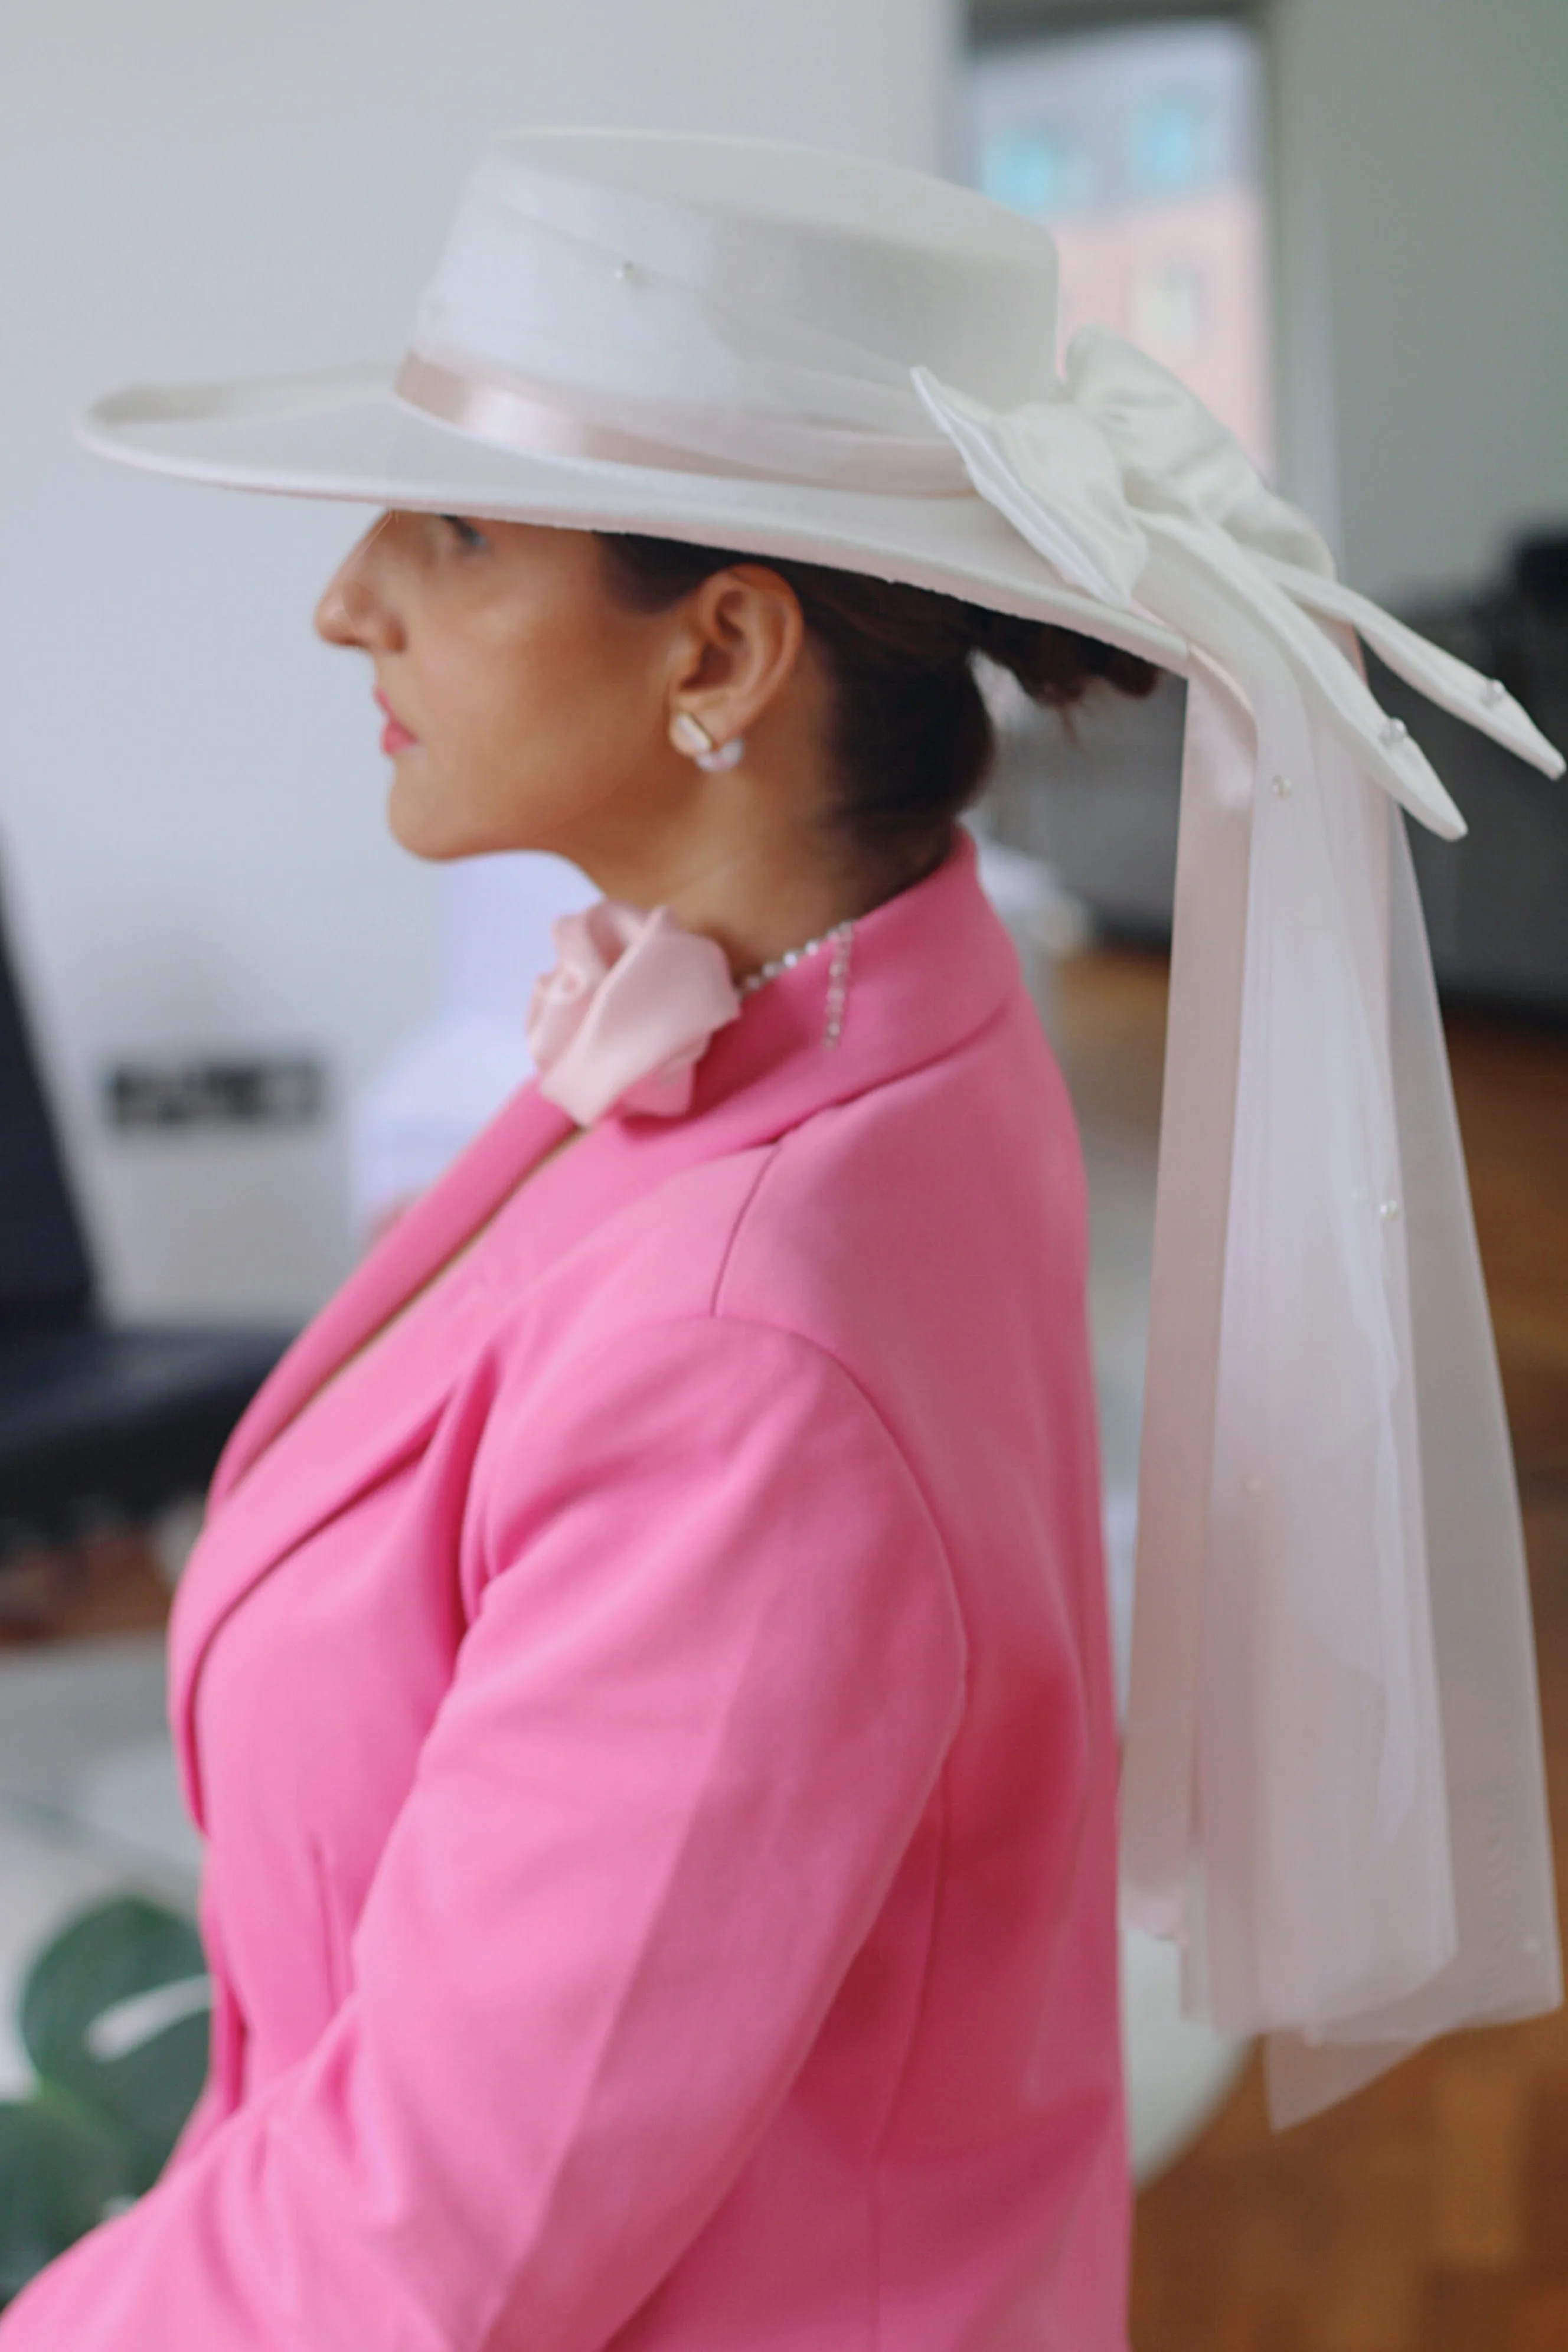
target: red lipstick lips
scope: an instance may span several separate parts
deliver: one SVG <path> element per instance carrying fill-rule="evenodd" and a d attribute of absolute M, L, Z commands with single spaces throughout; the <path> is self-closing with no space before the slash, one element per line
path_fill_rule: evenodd
<path fill-rule="evenodd" d="M 385 715 L 386 723 L 381 735 L 381 748 L 384 753 L 392 756 L 417 742 L 418 739 L 396 718 L 384 694 L 377 688 L 374 698 Z"/>

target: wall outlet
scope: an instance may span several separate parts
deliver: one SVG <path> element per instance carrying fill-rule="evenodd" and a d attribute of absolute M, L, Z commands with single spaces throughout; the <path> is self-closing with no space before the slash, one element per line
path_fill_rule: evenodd
<path fill-rule="evenodd" d="M 310 1055 L 193 1057 L 171 1061 L 128 1061 L 111 1065 L 103 1075 L 102 1097 L 106 1123 L 119 1131 L 223 1127 L 300 1129 L 316 1123 L 324 1112 L 327 1097 L 326 1072 L 321 1059 Z"/>

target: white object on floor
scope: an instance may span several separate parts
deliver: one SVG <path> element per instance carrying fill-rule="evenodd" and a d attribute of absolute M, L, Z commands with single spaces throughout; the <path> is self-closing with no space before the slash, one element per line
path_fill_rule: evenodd
<path fill-rule="evenodd" d="M 1180 2013 L 1180 1957 L 1174 1946 L 1135 1930 L 1123 1930 L 1121 1940 L 1123 2027 L 1132 2166 L 1135 2180 L 1142 2187 L 1168 2167 L 1198 2133 L 1232 2090 L 1249 2044 L 1225 2040 Z"/>

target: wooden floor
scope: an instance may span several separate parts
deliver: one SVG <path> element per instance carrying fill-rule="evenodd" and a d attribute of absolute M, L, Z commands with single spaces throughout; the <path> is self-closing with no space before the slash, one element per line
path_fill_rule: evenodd
<path fill-rule="evenodd" d="M 1335 2110 L 1277 2137 L 1268 2127 L 1257 2063 L 1197 2143 L 1139 2201 L 1131 2333 L 1135 2352 L 1568 2352 L 1568 2011 L 1522 2026 L 1449 2038 Z M 1568 1884 L 1568 1038 L 1467 1017 L 1449 1022 L 1450 1054 L 1525 1507 L 1561 1888 Z M 1090 959 L 1065 975 L 1060 1015 L 1075 1083 L 1093 1086 L 1096 1115 L 1156 1125 L 1165 977 L 1160 960 L 1126 955 Z"/>
<path fill-rule="evenodd" d="M 1275 2137 L 1267 2126 L 1256 2065 L 1201 2138 L 1140 2200 L 1131 2306 L 1134 2352 L 1568 2352 L 1568 2012 L 1523 2026 L 1449 2039 L 1331 2113 Z M 1450 1023 L 1450 1049 L 1526 1511 L 1560 1880 L 1568 1885 L 1568 1038 L 1468 1018 Z M 1094 1090 L 1093 1116 L 1154 1132 L 1165 1003 L 1163 967 L 1158 958 L 1101 953 L 1067 968 L 1059 1017 L 1077 1085 Z M 107 1537 L 96 1546 L 77 1586 L 26 1639 L 157 1624 L 164 1612 L 164 1591 L 134 1544 Z"/>

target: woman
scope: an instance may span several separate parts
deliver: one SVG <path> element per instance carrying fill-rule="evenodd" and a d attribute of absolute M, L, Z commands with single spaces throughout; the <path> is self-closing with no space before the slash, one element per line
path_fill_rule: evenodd
<path fill-rule="evenodd" d="M 1266 803 L 1308 802 L 1289 852 L 1310 859 L 1319 799 L 1370 826 L 1392 791 L 1446 822 L 1436 780 L 1367 719 L 1356 674 L 1268 579 L 1316 543 L 1223 446 L 1222 520 L 1182 486 L 1181 401 L 1122 362 L 1123 403 L 1050 388 L 1048 244 L 980 200 L 897 172 L 738 142 L 528 133 L 480 166 L 396 393 L 366 382 L 104 404 L 89 431 L 116 455 L 211 478 L 387 500 L 321 601 L 322 633 L 370 656 L 394 764 L 392 826 L 422 856 L 546 846 L 576 860 L 606 897 L 573 924 L 530 1019 L 541 1075 L 382 1243 L 268 1381 L 230 1443 L 172 1627 L 172 1711 L 192 1811 L 210 1838 L 202 1916 L 216 1987 L 210 2083 L 163 2180 L 41 2276 L 0 2322 L 0 2352 L 390 2352 L 1010 2346 L 1121 2352 L 1128 2210 L 1116 2020 L 1112 1725 L 1084 1305 L 1084 1198 L 1068 1103 L 956 815 L 983 776 L 989 741 L 971 656 L 999 659 L 1047 701 L 1070 702 L 1098 672 L 1138 692 L 1156 655 L 1187 667 L 1203 727 L 1194 804 L 1230 859 L 1237 804 L 1202 797 L 1236 747 L 1271 757 L 1299 696 L 1304 732 L 1252 818 L 1257 877 Z M 1322 1962 L 1298 2005 L 1266 2021 L 1321 2030 L 1321 1986 L 1397 2004 L 1432 1954 L 1365 1981 L 1285 1913 L 1265 1919 L 1259 1968 Z M 1139 469 L 1116 450 L 1141 393 L 1153 399 L 1165 457 Z M 1331 702 L 1373 781 L 1344 782 L 1311 722 Z M 1222 1953 L 1237 1884 L 1199 1839 Z M 1344 928 L 1331 905 L 1317 930 L 1319 991 Z M 1502 1996 L 1545 2000 L 1554 1948 Z M 1482 722 L 1530 742 L 1514 708 L 1486 698 Z M 1402 1812 L 1384 1836 L 1391 1870 L 1412 1866 Z M 1190 1357 L 1184 1391 L 1216 1393 L 1214 1363 Z M 1207 1265 L 1206 1195 L 1185 1254 Z"/>

